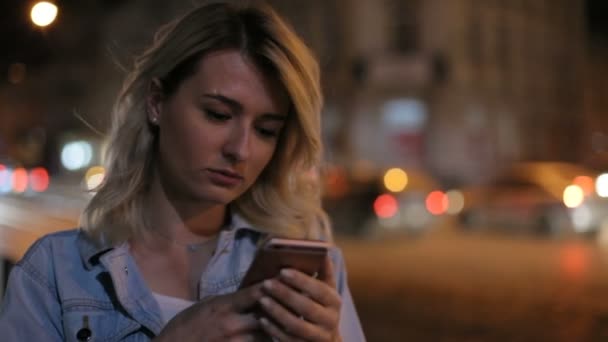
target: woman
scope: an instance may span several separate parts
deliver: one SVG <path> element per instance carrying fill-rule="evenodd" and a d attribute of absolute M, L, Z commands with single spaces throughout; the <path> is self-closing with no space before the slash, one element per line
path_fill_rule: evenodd
<path fill-rule="evenodd" d="M 292 268 L 260 284 L 237 290 L 260 242 L 269 235 L 331 240 L 325 214 L 320 206 L 320 188 L 312 172 L 320 163 L 320 111 L 322 103 L 317 63 L 303 43 L 271 9 L 263 5 L 239 5 L 216 3 L 199 7 L 159 31 L 151 47 L 138 58 L 116 103 L 106 162 L 107 176 L 84 212 L 81 229 L 48 235 L 35 243 L 12 271 L 0 316 L 0 330 L 5 341 L 115 340 L 200 341 L 254 340 L 268 335 L 276 340 L 345 341 L 365 340 L 347 286 L 343 260 L 335 248 L 326 261 L 324 276 L 317 280 Z"/>

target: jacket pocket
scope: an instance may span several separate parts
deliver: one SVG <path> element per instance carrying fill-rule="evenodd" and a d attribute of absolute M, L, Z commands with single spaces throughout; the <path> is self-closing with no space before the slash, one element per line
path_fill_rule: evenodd
<path fill-rule="evenodd" d="M 77 342 L 80 341 L 99 342 L 120 341 L 147 341 L 144 335 L 138 331 L 141 327 L 139 323 L 128 318 L 118 311 L 98 308 L 91 306 L 77 306 L 65 311 L 63 315 L 63 325 L 65 340 Z"/>

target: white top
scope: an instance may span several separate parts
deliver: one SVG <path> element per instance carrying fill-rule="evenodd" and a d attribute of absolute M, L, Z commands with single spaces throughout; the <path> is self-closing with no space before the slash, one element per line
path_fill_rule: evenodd
<path fill-rule="evenodd" d="M 165 324 L 169 321 L 176 315 L 182 311 L 186 309 L 195 303 L 195 302 L 175 297 L 167 296 L 153 292 L 153 296 L 157 301 L 159 305 L 161 312 L 162 318 Z"/>

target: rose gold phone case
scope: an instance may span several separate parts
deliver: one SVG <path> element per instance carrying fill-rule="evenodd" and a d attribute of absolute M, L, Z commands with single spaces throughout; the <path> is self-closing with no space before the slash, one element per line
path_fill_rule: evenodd
<path fill-rule="evenodd" d="M 258 251 L 239 288 L 243 288 L 276 276 L 277 276 L 282 268 L 293 268 L 310 275 L 315 276 L 321 272 L 324 264 L 324 260 L 330 246 L 330 244 L 322 241 L 273 238 L 265 243 Z"/>

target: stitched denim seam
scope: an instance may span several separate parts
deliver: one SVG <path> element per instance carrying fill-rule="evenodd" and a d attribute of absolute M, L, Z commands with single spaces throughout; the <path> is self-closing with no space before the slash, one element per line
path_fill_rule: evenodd
<path fill-rule="evenodd" d="M 107 301 L 95 300 L 84 298 L 78 298 L 72 299 L 65 300 L 63 305 L 64 307 L 64 311 L 86 311 L 86 309 L 94 309 L 111 311 L 115 310 L 115 305 L 111 301 Z"/>
<path fill-rule="evenodd" d="M 20 266 L 24 273 L 28 275 L 32 280 L 37 281 L 44 285 L 50 293 L 55 293 L 56 289 L 41 272 L 30 263 L 26 260 L 21 260 L 16 266 L 16 268 Z"/>

